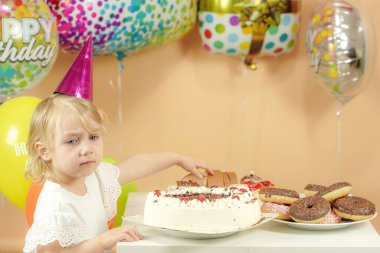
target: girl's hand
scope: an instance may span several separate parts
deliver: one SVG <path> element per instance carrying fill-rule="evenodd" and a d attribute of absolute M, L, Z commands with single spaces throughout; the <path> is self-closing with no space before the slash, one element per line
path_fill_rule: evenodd
<path fill-rule="evenodd" d="M 182 155 L 179 155 L 179 157 L 177 165 L 181 167 L 194 175 L 199 178 L 202 178 L 207 175 L 204 174 L 200 171 L 197 169 L 204 169 L 206 170 L 208 174 L 214 175 L 214 172 L 212 168 L 205 162 L 199 159 L 196 159 Z"/>
<path fill-rule="evenodd" d="M 78 244 L 63 248 L 57 240 L 46 245 L 38 245 L 37 252 L 40 253 L 50 253 L 54 252 L 71 253 L 75 253 L 79 252 L 84 253 L 100 253 L 106 250 L 111 250 L 115 246 L 117 242 L 122 241 L 135 241 L 143 239 L 143 237 L 137 230 L 135 226 L 123 226 L 110 230 L 98 236 L 82 242 Z"/>
<path fill-rule="evenodd" d="M 126 241 L 130 242 L 137 241 L 143 239 L 143 237 L 137 230 L 135 226 L 120 226 L 122 227 L 115 228 L 108 231 L 100 235 L 100 242 L 103 249 L 104 250 L 109 250 L 113 248 L 116 244 L 118 242 L 122 241 Z"/>

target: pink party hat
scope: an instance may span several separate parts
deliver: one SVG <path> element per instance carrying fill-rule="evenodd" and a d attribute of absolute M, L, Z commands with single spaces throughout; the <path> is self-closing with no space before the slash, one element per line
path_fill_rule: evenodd
<path fill-rule="evenodd" d="M 54 93 L 60 93 L 92 101 L 92 37 L 89 38 L 81 50 L 65 76 L 56 89 Z"/>

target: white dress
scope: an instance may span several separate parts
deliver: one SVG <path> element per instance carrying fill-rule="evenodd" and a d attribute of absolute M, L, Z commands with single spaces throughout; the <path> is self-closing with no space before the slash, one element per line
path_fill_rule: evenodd
<path fill-rule="evenodd" d="M 107 163 L 101 163 L 94 173 L 88 176 L 85 181 L 87 192 L 84 196 L 79 196 L 64 189 L 58 184 L 47 180 L 44 184 L 43 188 L 39 196 L 34 215 L 34 221 L 27 234 L 25 240 L 24 252 L 35 252 L 37 245 L 46 245 L 57 240 L 63 248 L 72 245 L 77 244 L 100 234 L 108 230 L 107 222 L 115 216 L 117 212 L 117 200 L 121 192 L 121 188 L 118 182 L 119 172 L 119 168 Z"/>

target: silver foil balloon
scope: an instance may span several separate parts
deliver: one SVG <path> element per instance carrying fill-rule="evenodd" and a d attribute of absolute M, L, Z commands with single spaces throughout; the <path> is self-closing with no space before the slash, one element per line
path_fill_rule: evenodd
<path fill-rule="evenodd" d="M 337 99 L 343 104 L 347 103 L 360 92 L 363 84 L 361 78 L 367 67 L 367 46 L 365 32 L 362 20 L 357 9 L 347 2 L 342 0 L 328 0 L 323 2 L 313 13 L 313 17 L 308 26 L 306 44 L 308 52 L 309 61 L 322 85 L 329 95 Z"/>

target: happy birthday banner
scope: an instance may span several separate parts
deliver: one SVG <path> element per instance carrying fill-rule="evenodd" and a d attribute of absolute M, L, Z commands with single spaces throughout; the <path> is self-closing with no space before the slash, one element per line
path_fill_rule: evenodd
<path fill-rule="evenodd" d="M 37 18 L 39 19 L 31 18 L 21 18 L 21 20 L 14 18 L 2 18 L 1 29 L 2 27 L 0 49 L 1 54 L 0 58 L 0 62 L 4 63 L 9 60 L 10 62 L 35 61 L 40 61 L 40 67 L 46 67 L 51 61 L 54 53 L 55 45 L 51 46 L 51 36 L 54 19 Z M 44 35 L 43 39 L 46 45 L 36 45 L 36 36 L 41 33 L 41 27 L 43 30 Z M 23 44 L 20 46 L 15 43 L 13 43 L 20 38 Z"/>

